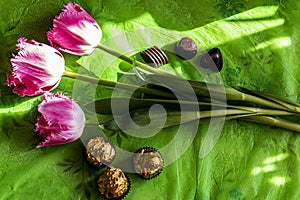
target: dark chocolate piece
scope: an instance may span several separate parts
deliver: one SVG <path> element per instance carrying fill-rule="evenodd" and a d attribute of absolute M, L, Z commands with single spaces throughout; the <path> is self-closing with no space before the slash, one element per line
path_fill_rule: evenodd
<path fill-rule="evenodd" d="M 169 62 L 168 58 L 164 52 L 164 51 L 159 48 L 155 46 L 141 52 L 140 54 L 144 61 L 152 66 L 157 68 L 158 67 L 168 63 Z"/>
<path fill-rule="evenodd" d="M 200 59 L 200 63 L 201 67 L 208 69 L 209 69 L 214 72 L 218 72 L 222 70 L 223 64 L 222 54 L 219 48 L 213 48 L 206 53 L 202 55 Z"/>
<path fill-rule="evenodd" d="M 176 55 L 182 59 L 187 60 L 191 59 L 195 57 L 197 53 L 197 46 L 195 42 L 191 38 L 185 37 L 184 37 L 177 43 L 175 47 L 175 51 Z"/>

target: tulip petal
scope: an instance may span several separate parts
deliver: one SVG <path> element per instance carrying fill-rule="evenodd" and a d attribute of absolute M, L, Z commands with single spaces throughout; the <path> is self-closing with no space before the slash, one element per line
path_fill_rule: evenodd
<path fill-rule="evenodd" d="M 43 96 L 43 100 L 38 107 L 38 111 L 43 115 L 38 118 L 36 125 L 36 130 L 42 140 L 37 146 L 38 148 L 41 147 L 54 145 L 65 144 L 77 140 L 82 134 L 84 129 L 85 123 L 85 117 L 83 112 L 79 105 L 75 102 L 67 97 L 63 95 L 57 94 L 45 93 Z"/>
<path fill-rule="evenodd" d="M 17 45 L 19 52 L 10 60 L 13 70 L 6 83 L 9 86 L 14 86 L 13 92 L 17 93 L 21 96 L 32 96 L 41 94 L 47 91 L 50 91 L 57 87 L 60 81 L 64 71 L 64 59 L 61 54 L 57 50 L 50 46 L 37 42 L 33 40 L 28 40 L 25 38 L 20 38 Z"/>
<path fill-rule="evenodd" d="M 87 55 L 91 54 L 94 50 L 97 44 L 101 41 L 102 35 L 102 31 L 96 21 L 82 8 L 79 5 L 68 2 L 65 6 L 65 8 L 53 21 L 53 29 L 48 32 L 47 35 L 49 41 L 52 46 L 57 49 L 64 52 L 76 55 Z"/>

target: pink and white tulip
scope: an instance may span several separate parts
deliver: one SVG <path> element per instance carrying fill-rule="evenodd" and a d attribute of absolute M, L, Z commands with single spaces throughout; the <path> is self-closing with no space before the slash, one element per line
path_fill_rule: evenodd
<path fill-rule="evenodd" d="M 42 102 L 38 105 L 38 110 L 41 114 L 36 124 L 36 130 L 39 136 L 43 140 L 37 146 L 37 148 L 56 145 L 64 144 L 72 142 L 80 138 L 83 132 L 85 125 L 85 117 L 84 113 L 78 104 L 69 98 L 61 94 L 44 93 Z"/>
<path fill-rule="evenodd" d="M 33 40 L 28 40 L 24 37 L 18 39 L 18 54 L 13 56 L 14 57 L 10 60 L 12 67 L 12 72 L 8 79 L 6 83 L 9 86 L 13 86 L 13 92 L 21 96 L 33 96 L 37 95 L 42 94 L 47 91 L 51 91 L 57 87 L 60 81 L 64 71 L 64 66 L 65 62 L 63 57 L 61 53 L 52 47 L 42 43 L 37 42 Z"/>
<path fill-rule="evenodd" d="M 102 31 L 95 19 L 90 16 L 83 8 L 76 4 L 70 2 L 65 5 L 64 9 L 53 21 L 53 29 L 47 33 L 48 40 L 53 47 L 61 51 L 72 54 L 81 56 L 90 54 L 94 51 L 97 44 L 100 43 L 102 36 Z"/>

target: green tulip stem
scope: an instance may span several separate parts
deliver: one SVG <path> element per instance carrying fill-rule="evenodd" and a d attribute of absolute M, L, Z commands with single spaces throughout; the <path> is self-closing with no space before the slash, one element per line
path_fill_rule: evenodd
<path fill-rule="evenodd" d="M 87 125 L 99 125 L 99 121 L 95 120 L 86 120 L 85 123 Z"/>
<path fill-rule="evenodd" d="M 242 101 L 246 101 L 254 103 L 258 105 L 262 105 L 277 109 L 289 111 L 291 111 L 292 110 L 286 107 L 271 101 L 256 96 L 248 95 L 250 94 L 241 93 L 241 94 L 240 98 L 236 99 Z M 293 109 L 292 111 L 294 111 Z"/>
<path fill-rule="evenodd" d="M 178 77 L 169 73 L 159 70 L 141 62 L 135 60 L 116 51 L 105 46 L 100 43 L 95 47 L 98 48 L 120 59 L 132 65 L 135 64 L 135 66 L 145 70 L 152 73 L 162 75 L 171 77 L 178 78 Z"/>
<path fill-rule="evenodd" d="M 123 83 L 111 81 L 107 80 L 99 79 L 92 77 L 83 75 L 68 71 L 65 71 L 63 75 L 70 78 L 76 79 L 87 82 L 94 83 L 99 85 L 111 87 L 115 87 L 131 91 L 135 91 L 151 95 L 153 95 L 168 98 L 173 98 L 174 100 L 175 96 L 173 94 L 154 89 L 143 87 L 139 87 L 134 85 Z"/>
<path fill-rule="evenodd" d="M 254 122 L 264 124 L 278 127 L 294 131 L 299 132 L 300 132 L 300 124 L 299 124 L 282 119 L 269 116 L 246 116 L 248 117 L 240 118 L 242 120 Z"/>

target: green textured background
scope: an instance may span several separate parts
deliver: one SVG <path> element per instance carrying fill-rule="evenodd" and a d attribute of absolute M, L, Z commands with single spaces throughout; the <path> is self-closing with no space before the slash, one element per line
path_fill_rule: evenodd
<path fill-rule="evenodd" d="M 104 43 L 119 34 L 127 36 L 129 45 L 154 45 L 163 46 L 174 41 L 179 36 L 191 36 L 204 50 L 217 46 L 223 51 L 224 67 L 220 75 L 224 83 L 272 93 L 299 102 L 300 28 L 300 0 L 267 0 L 263 1 L 217 0 L 210 1 L 182 0 L 175 1 L 169 0 L 82 0 L 76 2 L 86 9 L 97 21 L 104 31 L 103 39 Z M 52 25 L 52 20 L 61 10 L 65 1 L 49 0 L 45 1 L 37 0 L 6 0 L 0 2 L 0 60 L 1 64 L 0 83 L 0 199 L 101 199 L 97 191 L 95 180 L 101 171 L 97 171 L 88 166 L 82 158 L 82 144 L 80 140 L 70 144 L 42 149 L 34 149 L 38 139 L 33 131 L 37 116 L 36 107 L 41 97 L 21 98 L 11 92 L 11 88 L 3 85 L 10 71 L 9 59 L 12 53 L 16 53 L 16 41 L 21 36 L 47 43 L 46 33 Z M 132 188 L 126 199 L 236 199 L 300 199 L 299 181 L 300 147 L 300 135 L 296 133 L 268 126 L 233 120 L 226 123 L 217 144 L 205 158 L 199 158 L 198 156 L 206 125 L 201 125 L 195 139 L 184 154 L 177 160 L 165 168 L 161 175 L 151 181 L 144 181 L 130 173 Z M 89 74 L 112 80 L 117 80 L 118 62 L 110 63 L 102 52 L 96 50 L 92 56 L 82 58 L 65 54 L 68 69 L 77 71 L 79 68 Z M 170 128 L 149 139 L 136 139 L 121 133 L 106 133 L 117 146 L 132 151 L 147 145 L 160 148 L 173 138 L 177 128 Z M 192 79 L 201 79 L 184 68 L 185 62 L 173 62 L 174 73 Z M 71 96 L 73 91 L 73 81 L 64 77 L 57 90 Z M 98 131 L 95 127 L 87 126 L 83 138 L 87 138 Z M 111 94 L 109 90 L 101 89 L 96 96 L 105 97 Z M 82 84 L 82 97 L 89 96 L 88 85 Z M 141 36 L 131 40 L 128 30 L 132 30 Z M 175 147 L 169 150 L 175 154 L 180 151 L 180 140 Z M 141 27 L 158 28 L 146 35 Z M 80 104 L 87 103 L 77 94 L 76 99 Z"/>

